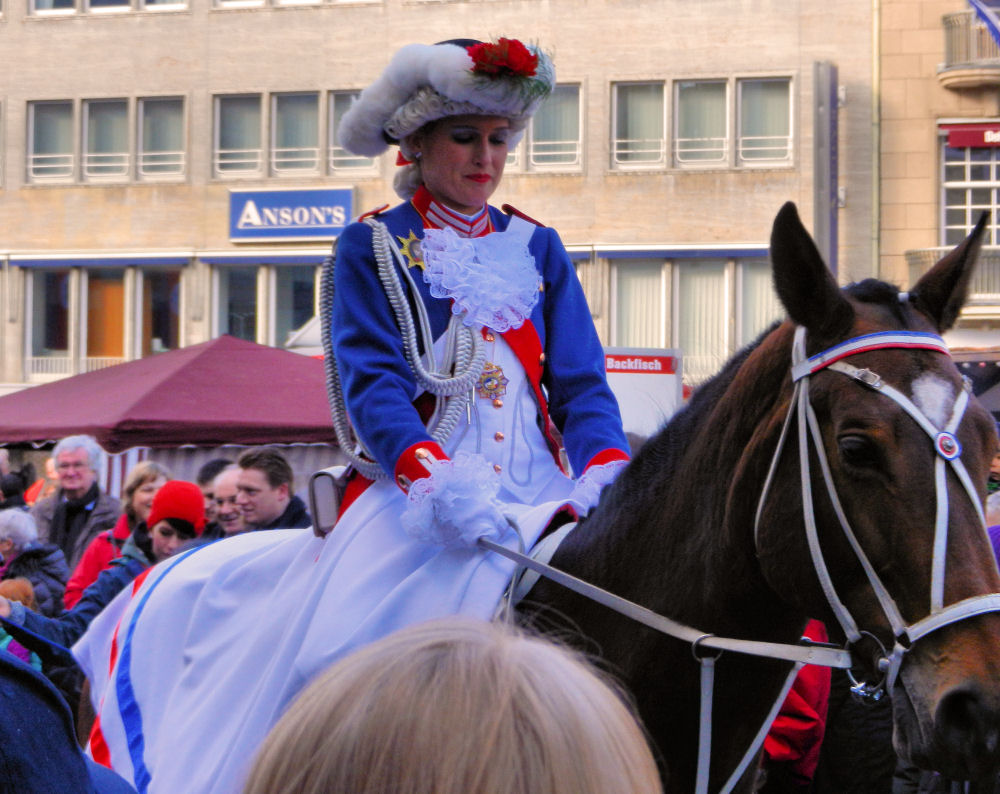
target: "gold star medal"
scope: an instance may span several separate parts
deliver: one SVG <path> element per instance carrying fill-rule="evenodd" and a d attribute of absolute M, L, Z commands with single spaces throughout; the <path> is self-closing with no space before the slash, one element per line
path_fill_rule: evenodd
<path fill-rule="evenodd" d="M 411 230 L 407 238 L 397 236 L 400 246 L 400 252 L 408 263 L 409 268 L 415 267 L 424 268 L 424 264 L 422 256 L 421 240 L 417 238 L 413 230 Z"/>
<path fill-rule="evenodd" d="M 478 380 L 476 387 L 476 393 L 481 397 L 491 399 L 495 399 L 504 396 L 506 392 L 506 387 L 508 380 L 504 375 L 501 367 L 490 362 L 485 362 L 483 371 Z"/>

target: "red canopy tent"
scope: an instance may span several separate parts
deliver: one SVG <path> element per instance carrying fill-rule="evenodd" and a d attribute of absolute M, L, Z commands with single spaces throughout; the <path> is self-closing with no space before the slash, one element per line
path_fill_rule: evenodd
<path fill-rule="evenodd" d="M 43 445 L 75 433 L 93 434 L 104 449 L 113 453 L 136 447 L 160 448 L 193 445 L 201 446 L 316 443 L 336 443 L 325 387 L 324 366 L 321 360 L 223 335 L 210 341 L 33 387 L 0 398 L 0 445 L 22 444 Z"/>

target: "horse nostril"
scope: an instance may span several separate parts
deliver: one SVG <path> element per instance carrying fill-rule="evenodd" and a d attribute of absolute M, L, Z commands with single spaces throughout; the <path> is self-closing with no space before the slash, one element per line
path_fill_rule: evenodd
<path fill-rule="evenodd" d="M 997 751 L 1000 746 L 1000 727 L 996 717 L 984 703 L 979 693 L 973 690 L 960 689 L 951 692 L 942 698 L 938 708 L 936 722 L 939 737 L 951 755 L 963 760 L 970 771 L 995 768 L 998 762 Z"/>

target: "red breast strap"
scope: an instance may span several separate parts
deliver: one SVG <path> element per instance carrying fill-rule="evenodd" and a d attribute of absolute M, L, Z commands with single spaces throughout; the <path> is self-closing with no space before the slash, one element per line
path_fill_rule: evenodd
<path fill-rule="evenodd" d="M 531 386 L 543 419 L 543 432 L 553 458 L 562 471 L 566 473 L 560 455 L 561 445 L 558 439 L 558 431 L 551 419 L 546 398 L 543 391 L 541 382 L 544 371 L 544 352 L 539 335 L 532 322 L 528 319 L 518 328 L 509 330 L 502 335 L 522 365 Z"/>

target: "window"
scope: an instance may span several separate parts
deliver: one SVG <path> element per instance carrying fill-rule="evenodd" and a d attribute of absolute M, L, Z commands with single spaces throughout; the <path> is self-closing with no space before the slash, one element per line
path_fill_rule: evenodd
<path fill-rule="evenodd" d="M 127 178 L 130 170 L 128 134 L 128 104 L 126 100 L 90 100 L 83 103 L 83 141 L 83 179 L 120 179 Z"/>
<path fill-rule="evenodd" d="M 53 180 L 64 181 L 72 178 L 74 173 L 73 132 L 73 104 L 69 101 L 57 102 L 31 102 L 28 106 L 28 179 L 32 182 L 40 182 Z"/>
<path fill-rule="evenodd" d="M 675 163 L 680 166 L 695 164 L 715 164 L 728 162 L 727 84 L 723 81 L 680 81 L 675 84 L 676 98 L 674 152 Z"/>
<path fill-rule="evenodd" d="M 741 259 L 737 271 L 738 286 L 737 315 L 737 330 L 736 349 L 741 348 L 754 341 L 760 333 L 786 313 L 773 288 L 772 269 L 769 259 L 765 257 Z"/>
<path fill-rule="evenodd" d="M 231 176 L 236 175 L 252 176 L 261 175 L 263 168 L 262 152 L 261 95 L 218 97 L 216 103 L 215 136 L 215 170 L 217 175 Z"/>
<path fill-rule="evenodd" d="M 302 94 L 280 94 L 273 97 L 271 166 L 275 174 L 300 173 L 305 172 L 316 173 L 319 169 L 319 130 L 318 95 L 314 93 Z"/>
<path fill-rule="evenodd" d="M 738 165 L 773 164 L 791 161 L 791 113 L 790 80 L 786 78 L 746 79 L 738 81 L 739 96 L 738 105 L 739 128 L 738 149 Z"/>
<path fill-rule="evenodd" d="M 137 176 L 141 179 L 152 179 L 182 175 L 185 170 L 184 100 L 177 98 L 146 98 L 139 101 L 137 144 Z"/>
<path fill-rule="evenodd" d="M 180 285 L 181 275 L 179 270 L 161 269 L 139 270 L 141 285 L 140 289 L 141 299 L 139 314 L 141 357 L 178 348 L 180 344 Z"/>
<path fill-rule="evenodd" d="M 363 170 L 375 171 L 377 164 L 373 158 L 356 156 L 340 146 L 337 136 L 341 120 L 360 91 L 336 91 L 330 93 L 329 104 L 330 121 L 329 126 L 329 144 L 328 167 L 330 172 Z"/>
<path fill-rule="evenodd" d="M 227 334 L 249 341 L 256 341 L 257 331 L 257 267 L 224 267 L 217 270 L 218 276 L 217 325 L 219 334 Z"/>
<path fill-rule="evenodd" d="M 284 346 L 290 334 L 301 327 L 317 313 L 316 288 L 317 268 L 312 265 L 289 265 L 275 268 L 276 272 L 274 299 L 271 303 L 275 308 L 274 336 L 273 345 Z"/>
<path fill-rule="evenodd" d="M 727 335 L 730 302 L 728 298 L 726 260 L 716 259 L 678 260 L 674 272 L 674 345 L 683 351 L 684 382 L 691 384 L 700 383 L 715 374 L 730 354 Z"/>
<path fill-rule="evenodd" d="M 87 9 L 96 13 L 103 13 L 130 10 L 131 0 L 86 0 Z"/>
<path fill-rule="evenodd" d="M 684 383 L 695 386 L 713 376 L 735 350 L 753 341 L 775 320 L 785 313 L 772 287 L 770 262 L 765 256 L 742 258 L 688 258 L 683 256 L 674 259 L 658 258 L 623 258 L 610 260 L 611 285 L 609 337 L 611 346 L 679 348 L 682 352 Z"/>
<path fill-rule="evenodd" d="M 32 269 L 26 279 L 27 305 L 28 347 L 26 358 L 26 375 L 53 376 L 70 374 L 69 316 L 70 274 L 69 269 L 59 270 Z"/>
<path fill-rule="evenodd" d="M 40 15 L 71 14 L 75 12 L 75 0 L 31 0 L 31 9 L 33 14 Z"/>
<path fill-rule="evenodd" d="M 93 371 L 125 361 L 125 299 L 124 270 L 119 268 L 84 270 L 86 282 L 86 333 L 84 347 L 85 353 L 82 371 Z"/>
<path fill-rule="evenodd" d="M 650 167 L 664 164 L 666 147 L 665 134 L 665 120 L 664 87 L 662 83 L 626 83 L 614 85 L 613 134 L 613 165 L 618 168 Z"/>
<path fill-rule="evenodd" d="M 660 259 L 629 259 L 616 261 L 613 268 L 614 288 L 614 326 L 613 333 L 614 345 L 624 347 L 667 347 L 667 336 L 665 303 L 664 262 Z"/>
<path fill-rule="evenodd" d="M 559 167 L 564 168 L 580 166 L 581 162 L 581 132 L 580 87 L 576 85 L 558 85 L 537 111 L 531 122 L 528 138 L 529 144 L 529 163 L 531 167 L 542 168 Z"/>
<path fill-rule="evenodd" d="M 953 148 L 945 144 L 943 152 L 943 216 L 942 245 L 949 246 L 958 245 L 972 230 L 983 211 L 991 212 L 989 230 L 983 244 L 989 246 L 1000 245 L 1000 233 L 998 229 L 1000 210 L 1000 149 L 992 147 Z"/>

